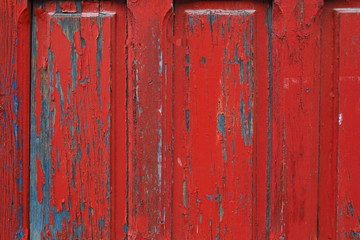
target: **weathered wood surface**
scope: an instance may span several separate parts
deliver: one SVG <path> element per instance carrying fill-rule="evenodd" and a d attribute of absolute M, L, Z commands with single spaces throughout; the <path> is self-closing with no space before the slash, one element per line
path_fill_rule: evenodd
<path fill-rule="evenodd" d="M 360 5 L 354 0 L 312 0 L 236 1 L 232 2 L 212 1 L 130 0 L 126 2 L 110 1 L 60 1 L 34 2 L 33 16 L 27 1 L 3 0 L 0 4 L 0 144 L 1 190 L 0 239 L 282 239 L 359 239 L 358 212 L 360 197 L 357 188 L 359 164 L 359 86 L 358 53 L 360 34 Z"/>
<path fill-rule="evenodd" d="M 321 24 L 322 29 L 321 42 L 321 50 L 322 54 L 321 63 L 321 100 L 320 151 L 320 169 L 321 173 L 319 203 L 319 237 L 323 239 L 360 239 L 359 218 L 360 198 L 357 184 L 360 179 L 358 171 L 360 166 L 360 156 L 358 140 L 360 139 L 360 132 L 357 126 L 360 120 L 360 100 L 359 96 L 360 84 L 359 78 L 360 74 L 359 67 L 360 56 L 359 52 L 360 46 L 360 30 L 358 22 L 360 21 L 360 4 L 356 1 L 333 1 L 325 4 Z"/>
<path fill-rule="evenodd" d="M 29 147 L 29 89 L 30 55 L 29 57 L 30 39 L 30 10 L 27 1 L 22 1 L 4 0 L 0 2 L 0 110 L 0 239 L 27 239 L 29 232 L 29 215 L 28 201 L 29 189 L 28 185 L 29 167 L 28 169 Z"/>
<path fill-rule="evenodd" d="M 174 101 L 173 105 L 174 138 L 173 215 L 173 239 L 235 239 L 241 236 L 245 239 L 264 238 L 264 224 L 259 224 L 257 216 L 264 222 L 265 218 L 266 192 L 266 185 L 264 180 L 266 176 L 267 131 L 268 86 L 269 82 L 268 73 L 269 67 L 267 22 L 271 16 L 267 14 L 269 5 L 264 3 L 253 3 L 249 1 L 229 3 L 208 2 L 196 3 L 182 3 L 175 5 L 175 26 L 174 33 L 176 41 L 174 49 Z"/>
<path fill-rule="evenodd" d="M 128 127 L 129 155 L 128 190 L 129 194 L 128 211 L 129 230 L 128 234 L 130 239 L 170 239 L 171 213 L 170 205 L 171 199 L 171 177 L 171 159 L 168 157 L 172 146 L 167 144 L 171 141 L 171 128 L 167 126 L 163 114 L 169 110 L 164 101 L 167 84 L 173 80 L 166 77 L 171 74 L 171 68 L 167 68 L 169 63 L 166 57 L 166 30 L 169 19 L 172 15 L 172 0 L 130 0 L 127 4 L 129 10 L 128 21 L 128 95 L 128 111 L 129 123 Z"/>
<path fill-rule="evenodd" d="M 96 2 L 87 3 L 61 2 L 49 2 L 47 3 L 35 3 L 32 20 L 32 50 L 31 103 L 30 212 L 31 239 L 109 239 L 111 235 L 111 223 L 118 228 L 118 223 L 125 222 L 126 173 L 125 122 L 125 94 L 126 90 L 125 67 L 125 16 L 124 5 Z M 110 175 L 117 175 L 122 181 L 123 187 L 116 185 L 119 189 L 114 188 L 116 178 Z M 111 212 L 118 208 L 122 208 L 122 216 Z M 111 198 L 119 199 L 116 204 L 111 205 Z M 112 188 L 117 191 L 112 194 Z"/>
<path fill-rule="evenodd" d="M 273 4 L 272 33 L 272 84 L 271 113 L 272 117 L 271 128 L 271 157 L 269 167 L 269 187 L 270 201 L 268 206 L 271 210 L 267 225 L 270 232 L 270 239 L 316 239 L 318 232 L 318 193 L 319 167 L 318 163 L 319 139 L 319 113 L 320 51 L 319 47 L 320 35 L 320 23 L 319 19 L 323 3 L 322 0 L 299 0 L 285 1 L 275 0 Z"/>

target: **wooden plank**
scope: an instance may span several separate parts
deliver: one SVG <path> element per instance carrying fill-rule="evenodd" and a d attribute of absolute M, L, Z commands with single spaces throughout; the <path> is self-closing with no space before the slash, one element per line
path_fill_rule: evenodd
<path fill-rule="evenodd" d="M 169 19 L 172 15 L 172 0 L 132 0 L 127 3 L 129 9 L 128 26 L 128 43 L 129 111 L 129 126 L 128 130 L 129 142 L 129 203 L 128 207 L 129 211 L 129 230 L 128 234 L 130 239 L 170 239 L 170 233 L 171 219 L 170 210 L 171 194 L 170 190 L 171 186 L 171 160 L 169 156 L 171 152 L 171 129 L 168 122 L 164 119 L 164 115 L 168 108 L 164 101 L 167 95 L 165 90 L 171 80 L 167 79 L 171 72 L 171 68 L 168 68 L 169 62 L 167 58 L 166 31 Z"/>
<path fill-rule="evenodd" d="M 271 148 L 272 156 L 269 174 L 270 213 L 267 225 L 271 239 L 316 239 L 317 235 L 318 205 L 318 150 L 319 132 L 318 128 L 319 120 L 319 71 L 320 53 L 319 47 L 320 25 L 319 17 L 323 3 L 323 0 L 297 0 L 287 1 L 275 0 L 273 6 L 273 36 L 272 40 L 273 66 L 272 70 L 273 76 L 272 95 L 272 137 Z"/>
<path fill-rule="evenodd" d="M 111 139 L 110 137 L 111 159 L 110 171 L 111 177 L 110 181 L 111 183 L 111 239 L 125 239 L 127 235 L 128 223 L 128 199 L 128 148 L 127 123 L 128 119 L 127 104 L 127 90 L 128 86 L 127 69 L 127 47 L 126 43 L 127 33 L 127 11 L 125 1 L 112 0 L 114 1 L 100 1 L 100 12 L 116 12 L 116 24 L 113 30 L 115 34 L 111 34 L 111 42 L 114 43 L 114 48 L 111 53 L 111 59 L 114 59 L 111 64 L 112 75 L 115 76 L 111 82 Z"/>
<path fill-rule="evenodd" d="M 0 201 L 0 239 L 27 239 L 29 233 L 28 208 L 29 180 L 28 182 L 29 170 L 28 166 L 29 148 L 29 98 L 30 56 L 29 47 L 30 39 L 30 9 L 27 1 L 6 0 L 0 2 L 0 29 L 1 33 L 0 38 L 0 125 L 0 190 L 1 194 Z"/>
<path fill-rule="evenodd" d="M 267 136 L 268 82 L 268 54 L 267 4 L 250 2 L 225 3 L 223 2 L 179 3 L 175 6 L 174 88 L 174 165 L 173 208 L 173 239 L 261 239 L 265 238 L 267 140 Z"/>
<path fill-rule="evenodd" d="M 360 105 L 358 92 L 360 87 L 358 64 L 359 59 L 359 46 L 360 28 L 354 23 L 360 21 L 360 6 L 358 2 L 349 2 L 345 3 L 339 1 L 326 4 L 322 21 L 322 41 L 321 50 L 323 54 L 322 63 L 322 82 L 321 115 L 322 113 L 320 160 L 321 158 L 321 170 L 320 186 L 323 192 L 320 196 L 319 236 L 334 239 L 359 239 L 360 231 L 358 224 L 359 215 L 358 210 L 360 203 L 360 196 L 357 189 L 356 184 L 360 179 L 358 174 L 360 153 L 357 141 L 360 135 L 357 125 L 360 118 Z"/>
<path fill-rule="evenodd" d="M 123 211 L 122 216 L 120 210 L 111 215 L 111 199 L 112 188 L 123 190 L 117 197 L 125 197 L 126 169 L 125 121 L 126 117 L 125 100 L 126 85 L 125 76 L 125 52 L 123 46 L 125 39 L 125 14 L 119 3 L 106 10 L 99 2 L 76 4 L 72 2 L 49 2 L 44 4 L 35 4 L 34 9 L 32 33 L 31 130 L 31 164 L 30 223 L 32 239 L 109 239 L 111 235 L 111 218 L 117 216 L 115 228 L 119 228 L 118 223 L 125 223 L 125 198 L 115 201 Z M 125 187 L 117 186 L 113 181 L 121 178 Z M 110 177 L 118 173 L 119 178 Z M 119 140 L 115 141 L 114 133 Z M 119 123 L 120 128 L 113 123 Z M 116 102 L 119 106 L 112 106 Z"/>
<path fill-rule="evenodd" d="M 320 95 L 321 99 L 320 110 L 320 154 L 319 203 L 319 239 L 336 239 L 337 231 L 336 205 L 337 203 L 337 170 L 336 149 L 337 143 L 336 130 L 338 126 L 336 119 L 337 108 L 337 104 L 334 100 L 337 89 L 333 73 L 337 68 L 331 68 L 331 66 L 335 61 L 335 55 L 336 53 L 333 48 L 334 44 L 334 26 L 335 28 L 333 10 L 334 6 L 330 7 L 333 4 L 326 3 L 324 9 L 323 15 L 321 19 L 322 24 L 321 33 L 321 51 L 323 54 L 321 58 L 321 90 Z"/>
<path fill-rule="evenodd" d="M 360 9 L 336 9 L 336 24 L 338 27 L 336 34 L 338 38 L 339 56 L 338 102 L 338 122 L 339 126 L 338 133 L 338 174 L 338 197 L 337 201 L 338 239 L 360 239 L 359 215 L 360 201 L 360 192 L 356 186 L 360 181 L 360 177 L 359 173 L 360 167 L 360 146 L 358 141 L 360 138 L 360 129 L 358 125 L 360 120 L 360 100 L 359 96 L 360 90 L 360 71 L 359 67 L 360 59 L 360 25 L 355 23 L 359 23 L 360 19 Z"/>

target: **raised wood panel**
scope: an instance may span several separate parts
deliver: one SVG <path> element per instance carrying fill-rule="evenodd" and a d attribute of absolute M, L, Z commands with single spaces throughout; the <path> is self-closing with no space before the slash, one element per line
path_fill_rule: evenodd
<path fill-rule="evenodd" d="M 360 72 L 358 65 L 360 58 L 360 27 L 356 23 L 360 21 L 360 3 L 335 1 L 326 4 L 322 22 L 321 48 L 322 56 L 321 62 L 322 72 L 321 96 L 320 161 L 320 175 L 319 218 L 319 237 L 322 238 L 326 236 L 332 239 L 358 239 L 360 235 L 358 209 L 360 205 L 360 196 L 356 184 L 360 180 L 358 172 L 360 165 L 360 153 L 357 141 L 360 137 L 360 132 L 357 126 L 360 119 L 360 100 L 359 96 L 360 84 Z"/>
<path fill-rule="evenodd" d="M 360 8 L 346 9 L 334 9 L 335 23 L 337 27 L 335 34 L 337 39 L 335 48 L 339 49 L 338 56 L 338 122 L 338 136 L 337 157 L 338 165 L 337 169 L 338 181 L 338 197 L 337 201 L 338 227 L 339 239 L 356 239 L 360 238 L 360 229 L 359 225 L 360 213 L 360 194 L 357 185 L 360 181 L 360 143 L 358 142 L 360 138 L 360 129 L 358 126 L 360 119 L 360 70 L 359 66 L 360 60 L 360 25 L 355 23 L 360 22 Z"/>
<path fill-rule="evenodd" d="M 119 196 L 125 196 L 126 176 L 121 168 L 126 169 L 126 148 L 122 139 L 126 139 L 125 124 L 125 102 L 126 88 L 125 69 L 120 65 L 125 63 L 124 44 L 125 31 L 124 14 L 117 6 L 113 6 L 110 11 L 102 11 L 100 2 L 85 5 L 70 3 L 61 4 L 54 2 L 43 5 L 36 3 L 34 7 L 32 39 L 31 124 L 31 155 L 30 170 L 31 174 L 30 189 L 30 223 L 32 239 L 109 239 L 111 234 L 111 224 L 125 221 L 125 199 L 117 202 L 117 208 L 123 208 L 123 216 L 117 216 L 120 220 L 112 219 L 111 212 L 115 210 L 110 203 L 116 199 L 111 193 L 115 183 L 111 175 L 121 175 L 123 188 L 116 189 Z M 114 98 L 118 98 L 118 105 L 114 106 Z M 116 131 L 116 127 L 122 127 L 121 131 Z M 116 133 L 116 139 L 112 136 Z"/>
<path fill-rule="evenodd" d="M 265 215 L 265 201 L 266 189 L 262 181 L 266 174 L 266 155 L 268 80 L 268 35 L 266 23 L 266 4 L 238 3 L 217 4 L 202 3 L 200 4 L 180 4 L 176 6 L 175 19 L 174 74 L 174 140 L 173 233 L 174 239 L 224 238 L 231 239 L 241 236 L 250 239 L 260 233 L 257 228 L 257 213 Z"/>

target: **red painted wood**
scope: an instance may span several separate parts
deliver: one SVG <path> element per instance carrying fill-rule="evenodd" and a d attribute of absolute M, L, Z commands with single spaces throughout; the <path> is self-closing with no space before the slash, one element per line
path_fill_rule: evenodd
<path fill-rule="evenodd" d="M 29 209 L 28 201 L 29 189 L 29 164 L 28 160 L 29 156 L 29 94 L 30 58 L 29 54 L 30 42 L 30 10 L 27 1 L 20 1 L 6 0 L 0 2 L 0 70 L 0 182 L 0 239 L 27 239 L 29 232 L 29 223 L 28 219 Z"/>
<path fill-rule="evenodd" d="M 338 53 L 338 100 L 338 138 L 337 155 L 338 165 L 337 169 L 338 181 L 337 217 L 338 221 L 338 238 L 343 239 L 356 239 L 360 237 L 359 215 L 360 201 L 360 193 L 356 186 L 360 181 L 359 168 L 360 170 L 360 151 L 359 144 L 355 144 L 360 138 L 360 129 L 358 125 L 360 118 L 360 100 L 359 96 L 360 90 L 360 71 L 359 67 L 360 57 L 360 25 L 352 26 L 354 22 L 359 22 L 360 18 L 360 8 L 356 9 L 337 9 L 334 14 L 336 19 L 336 29 Z"/>
<path fill-rule="evenodd" d="M 171 195 L 171 160 L 168 156 L 171 152 L 171 145 L 167 145 L 171 140 L 171 129 L 165 120 L 164 115 L 168 108 L 164 101 L 166 94 L 166 88 L 171 80 L 166 77 L 171 75 L 171 70 L 168 66 L 170 61 L 166 57 L 166 31 L 172 11 L 171 0 L 130 0 L 127 4 L 129 9 L 128 26 L 128 80 L 129 84 L 128 93 L 128 110 L 129 124 L 128 128 L 129 154 L 128 190 L 129 194 L 128 212 L 129 230 L 128 235 L 129 239 L 170 239 L 171 213 L 170 209 Z"/>
<path fill-rule="evenodd" d="M 122 228 L 126 221 L 125 213 L 126 209 L 126 109 L 125 50 L 124 46 L 125 40 L 126 18 L 124 6 L 119 3 L 86 2 L 82 3 L 64 2 L 50 2 L 43 4 L 35 4 L 33 12 L 32 51 L 31 140 L 31 164 L 30 223 L 32 239 L 109 239 L 111 235 L 111 224 L 114 231 L 119 237 L 124 236 Z"/>
<path fill-rule="evenodd" d="M 272 74 L 273 78 L 272 93 L 272 143 L 271 176 L 269 185 L 271 196 L 270 202 L 271 210 L 271 218 L 268 224 L 271 239 L 316 239 L 317 235 L 318 203 L 318 182 L 319 96 L 319 77 L 320 71 L 319 67 L 320 57 L 319 45 L 320 27 L 319 20 L 322 4 L 322 0 L 279 1 L 275 0 L 273 7 L 273 36 L 272 40 L 273 64 Z"/>
<path fill-rule="evenodd" d="M 268 83 L 268 36 L 266 12 L 269 5 L 263 3 L 247 2 L 219 3 L 202 2 L 177 4 L 175 8 L 174 84 L 174 146 L 173 227 L 173 239 L 257 239 L 263 239 L 265 235 L 266 193 L 267 135 Z"/>
<path fill-rule="evenodd" d="M 34 2 L 33 17 L 29 13 L 29 4 L 23 0 L 2 0 L 0 4 L 0 131 L 0 213 L 0 239 L 291 239 L 359 239 L 358 212 L 360 197 L 357 188 L 360 153 L 356 144 L 360 134 L 357 126 L 360 116 L 358 65 L 360 6 L 355 0 L 323 0 L 251 1 L 190 1 L 130 0 L 126 3 L 117 1 L 60 1 Z M 32 64 L 30 77 L 30 52 Z M 32 41 L 30 30 L 32 17 Z"/>
<path fill-rule="evenodd" d="M 320 131 L 321 135 L 320 155 L 321 163 L 320 167 L 321 177 L 320 186 L 323 190 L 320 195 L 319 238 L 330 239 L 359 239 L 360 231 L 358 224 L 358 210 L 360 203 L 360 197 L 356 185 L 360 181 L 358 172 L 360 154 L 357 142 L 360 136 L 360 132 L 356 126 L 360 118 L 360 105 L 358 92 L 360 87 L 358 64 L 359 59 L 359 44 L 360 28 L 354 23 L 360 20 L 359 2 L 353 1 L 345 2 L 336 0 L 336 2 L 326 3 L 322 20 L 322 29 L 321 50 L 323 54 L 321 66 L 322 70 L 321 99 L 321 113 L 322 118 Z"/>

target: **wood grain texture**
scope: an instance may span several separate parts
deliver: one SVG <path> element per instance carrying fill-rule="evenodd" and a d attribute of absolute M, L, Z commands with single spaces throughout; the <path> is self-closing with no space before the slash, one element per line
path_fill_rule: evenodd
<path fill-rule="evenodd" d="M 175 6 L 174 87 L 173 119 L 174 123 L 174 150 L 173 203 L 173 239 L 235 239 L 240 237 L 244 239 L 260 239 L 265 237 L 266 193 L 267 138 L 268 81 L 268 41 L 267 10 L 270 6 L 265 3 L 243 2 L 234 3 L 202 2 L 200 3 L 180 3 Z"/>
<path fill-rule="evenodd" d="M 273 79 L 272 92 L 272 137 L 271 149 L 272 154 L 269 187 L 271 212 L 268 227 L 271 239 L 316 239 L 317 235 L 318 205 L 318 184 L 319 176 L 318 170 L 319 112 L 320 52 L 319 48 L 320 32 L 320 23 L 319 19 L 323 3 L 321 0 L 303 0 L 283 1 L 275 0 L 273 6 L 273 21 L 272 28 L 273 32 L 272 45 L 272 75 Z"/>
<path fill-rule="evenodd" d="M 21 1 L 5 0 L 0 2 L 0 50 L 1 54 L 0 61 L 0 170 L 0 239 L 28 239 L 29 227 L 28 214 L 29 210 L 28 203 L 29 183 L 28 179 L 29 173 L 28 161 L 29 153 L 29 100 L 29 91 L 30 57 L 29 53 L 30 33 L 30 10 L 27 1 Z"/>
<path fill-rule="evenodd" d="M 125 95 L 126 87 L 124 62 L 125 14 L 118 4 L 113 4 L 108 12 L 100 2 L 85 3 L 63 2 L 49 2 L 45 4 L 35 4 L 33 12 L 32 42 L 31 121 L 30 214 L 31 239 L 109 239 L 111 235 L 111 225 L 121 229 L 116 223 L 125 223 L 126 169 Z M 119 187 L 118 198 L 123 197 L 120 201 L 116 201 L 117 207 L 123 210 L 122 216 L 110 213 L 116 209 L 111 207 L 112 188 L 116 185 L 111 174 L 122 177 L 124 187 Z M 113 98 L 117 98 L 118 106 L 113 106 Z M 122 131 L 115 131 L 116 127 L 121 127 Z M 118 142 L 111 134 L 117 134 Z M 112 125 L 116 121 L 120 126 Z M 117 221 L 111 217 L 116 215 Z M 116 166 L 112 161 L 117 161 Z M 119 44 L 120 48 L 115 47 Z"/>

